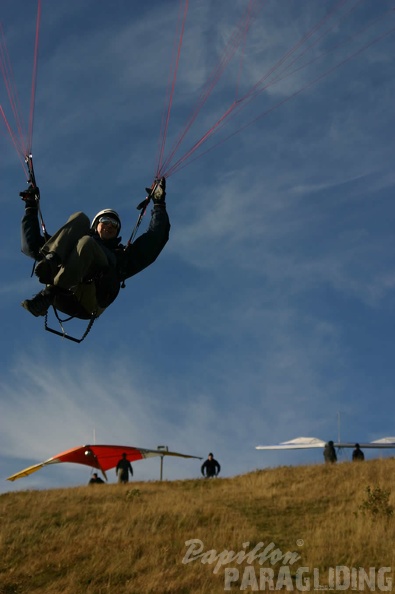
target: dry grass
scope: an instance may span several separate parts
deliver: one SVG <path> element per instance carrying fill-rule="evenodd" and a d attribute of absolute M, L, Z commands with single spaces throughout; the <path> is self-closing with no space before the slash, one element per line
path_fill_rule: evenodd
<path fill-rule="evenodd" d="M 29 491 L 8 493 L 0 496 L 1 523 L 0 560 L 0 594 L 171 594 L 213 594 L 224 592 L 224 572 L 226 567 L 238 567 L 241 579 L 230 588 L 232 592 L 240 591 L 242 575 L 247 562 L 229 564 L 214 571 L 213 557 L 181 563 L 187 551 L 186 541 L 199 538 L 204 544 L 204 551 L 251 551 L 258 543 L 273 544 L 282 552 L 297 552 L 301 559 L 289 566 L 293 576 L 298 567 L 318 568 L 322 573 L 320 584 L 325 583 L 327 568 L 342 565 L 349 567 L 394 567 L 395 518 L 362 513 L 358 508 L 365 500 L 367 486 L 390 490 L 390 504 L 395 505 L 395 460 L 388 459 L 357 463 L 287 467 L 259 471 L 228 479 L 133 483 L 126 486 L 108 485 L 46 491 Z M 256 559 L 254 565 L 259 582 L 260 565 Z M 281 563 L 272 566 L 268 560 L 263 566 L 278 568 Z"/>

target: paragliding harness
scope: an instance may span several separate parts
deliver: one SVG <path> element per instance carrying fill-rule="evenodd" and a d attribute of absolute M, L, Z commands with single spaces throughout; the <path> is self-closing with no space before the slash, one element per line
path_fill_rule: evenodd
<path fill-rule="evenodd" d="M 86 337 L 90 331 L 97 316 L 92 316 L 89 321 L 88 325 L 83 335 L 79 338 L 74 337 L 66 333 L 63 324 L 67 322 L 76 317 L 77 316 L 70 316 L 64 319 L 61 319 L 55 306 L 53 304 L 53 310 L 62 330 L 61 332 L 49 327 L 47 322 L 48 318 L 48 313 L 45 314 L 45 320 L 44 324 L 45 330 L 62 337 L 77 343 L 81 343 Z"/>
<path fill-rule="evenodd" d="M 52 306 L 55 316 L 59 323 L 61 331 L 55 329 L 48 326 L 48 311 L 45 315 L 44 326 L 45 330 L 61 337 L 77 343 L 81 343 L 89 333 L 97 317 L 95 314 L 89 315 L 80 304 L 75 296 L 67 290 L 56 292 L 55 301 Z M 25 161 L 28 171 L 28 178 L 29 188 L 33 189 L 34 193 L 30 191 L 30 196 L 33 194 L 37 206 L 41 229 L 46 242 L 50 237 L 47 231 L 40 206 L 40 192 L 36 182 L 33 164 L 32 154 L 25 156 Z M 145 188 L 148 193 L 147 197 L 136 207 L 140 212 L 136 223 L 133 229 L 125 248 L 129 247 L 135 238 L 149 203 L 155 192 L 159 184 L 160 180 L 155 178 L 151 188 Z M 75 318 L 89 320 L 87 327 L 81 338 L 77 338 L 68 334 L 63 325 Z M 62 319 L 59 314 L 59 310 L 69 316 Z M 19 192 L 23 199 L 27 192 Z M 120 287 L 125 288 L 125 282 L 123 279 Z M 88 282 L 94 282 L 96 278 L 92 278 Z M 33 276 L 35 265 L 34 263 L 32 273 Z"/>
<path fill-rule="evenodd" d="M 53 303 L 52 308 L 61 328 L 61 332 L 48 326 L 48 311 L 45 315 L 45 320 L 44 324 L 45 330 L 72 341 L 79 343 L 83 341 L 91 329 L 96 318 L 96 316 L 89 316 L 89 320 L 87 328 L 81 338 L 77 338 L 72 336 L 67 333 L 63 325 L 66 322 L 77 317 L 82 317 L 76 310 L 69 317 L 62 319 L 59 314 L 58 307 Z M 32 154 L 30 154 L 25 156 L 25 161 L 28 172 L 29 193 L 30 197 L 34 196 L 39 218 L 41 228 L 45 241 L 49 240 L 50 236 L 47 231 L 40 205 L 40 192 L 36 182 L 36 180 L 33 163 Z M 22 199 L 26 198 L 27 192 L 21 191 L 20 195 Z M 71 304 L 71 293 L 67 292 L 69 305 Z M 32 275 L 33 275 L 36 263 L 33 264 Z M 76 306 L 78 306 L 77 300 L 73 297 Z M 66 307 L 69 311 L 65 312 L 70 315 L 70 309 Z"/>

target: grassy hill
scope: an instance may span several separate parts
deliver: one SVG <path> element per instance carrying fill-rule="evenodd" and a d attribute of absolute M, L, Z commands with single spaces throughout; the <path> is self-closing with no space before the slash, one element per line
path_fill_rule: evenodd
<path fill-rule="evenodd" d="M 311 591 L 329 584 L 334 592 L 357 591 L 395 591 L 394 568 L 395 516 L 391 514 L 395 499 L 395 459 L 378 460 L 356 463 L 346 462 L 333 465 L 313 465 L 267 469 L 232 478 L 220 479 L 130 483 L 126 485 L 98 485 L 56 490 L 10 492 L 0 496 L 1 531 L 0 556 L 0 594 L 147 594 L 212 594 L 243 591 Z M 346 566 L 344 570 L 335 570 L 335 566 Z"/>

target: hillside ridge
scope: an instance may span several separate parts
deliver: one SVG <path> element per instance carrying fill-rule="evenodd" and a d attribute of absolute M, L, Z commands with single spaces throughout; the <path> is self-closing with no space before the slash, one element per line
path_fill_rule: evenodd
<path fill-rule="evenodd" d="M 131 482 L 127 485 L 98 485 L 38 491 L 30 490 L 5 493 L 0 496 L 1 531 L 0 594 L 38 593 L 43 594 L 147 594 L 215 594 L 219 592 L 290 590 L 306 591 L 333 586 L 331 591 L 373 591 L 390 591 L 394 562 L 395 520 L 390 511 L 395 504 L 395 460 L 388 458 L 355 463 L 345 462 L 329 465 L 285 466 L 260 470 L 228 478 L 141 482 Z M 378 512 L 374 512 L 368 489 L 384 504 Z M 345 568 L 341 575 L 335 567 Z"/>

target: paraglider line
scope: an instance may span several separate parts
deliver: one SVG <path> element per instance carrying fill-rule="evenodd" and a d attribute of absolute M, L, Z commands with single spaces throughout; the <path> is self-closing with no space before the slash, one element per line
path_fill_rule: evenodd
<path fill-rule="evenodd" d="M 32 149 L 33 128 L 34 116 L 35 95 L 36 89 L 38 59 L 39 36 L 41 15 L 41 0 L 38 0 L 36 26 L 36 28 L 33 68 L 32 81 L 31 95 L 30 112 L 29 127 L 28 136 L 28 149 L 30 153 Z"/>

